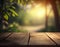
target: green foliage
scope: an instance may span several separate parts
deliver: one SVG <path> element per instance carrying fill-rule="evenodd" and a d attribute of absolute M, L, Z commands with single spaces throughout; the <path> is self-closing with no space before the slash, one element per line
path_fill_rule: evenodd
<path fill-rule="evenodd" d="M 47 28 L 44 28 L 38 31 L 39 32 L 53 32 L 57 31 L 56 27 L 54 26 L 50 26 L 46 29 Z"/>
<path fill-rule="evenodd" d="M 18 30 L 16 26 L 12 26 L 14 27 L 10 27 L 6 30 L 9 32 L 20 32 L 20 30 Z"/>
<path fill-rule="evenodd" d="M 13 2 L 13 0 L 8 0 L 11 2 Z"/>
<path fill-rule="evenodd" d="M 48 31 L 57 31 L 56 27 L 52 26 L 50 26 L 49 28 L 48 26 Z"/>
<path fill-rule="evenodd" d="M 23 6 L 29 2 L 29 0 L 7 0 L 4 2 L 4 6 L 3 6 L 4 8 L 3 9 L 4 12 L 3 12 L 4 19 L 8 21 L 9 17 L 15 17 L 19 15 L 20 16 L 20 22 L 22 18 L 22 22 L 24 18 L 25 13 L 24 13 L 25 11 L 20 8 L 18 8 L 18 4 L 17 3 L 19 3 L 22 4 Z M 20 9 L 20 14 L 18 14 L 19 9 Z M 15 2 L 18 1 L 18 2 Z M 4 6 L 5 6 L 5 7 Z"/>
<path fill-rule="evenodd" d="M 5 20 L 6 18 L 8 21 L 9 17 L 10 16 L 14 16 L 12 17 L 17 16 L 18 16 L 18 14 L 16 10 L 17 9 L 18 10 L 16 6 L 18 6 L 18 4 L 12 1 L 15 1 L 13 0 L 6 0 L 3 5 L 3 11 L 2 9 L 4 18 Z M 6 15 L 6 16 L 5 17 L 5 15 Z M 7 17 L 8 17 L 8 18 L 7 18 Z"/>
<path fill-rule="evenodd" d="M 16 15 L 17 17 L 18 15 L 14 10 L 10 9 L 9 8 L 10 12 L 12 12 L 13 15 L 12 16 Z"/>
<path fill-rule="evenodd" d="M 6 20 L 8 20 L 8 15 L 6 13 L 4 16 L 5 21 Z"/>
<path fill-rule="evenodd" d="M 18 30 L 18 26 L 14 25 L 17 23 L 13 24 L 12 24 L 7 28 L 6 32 L 27 32 L 25 30 L 19 29 Z"/>
<path fill-rule="evenodd" d="M 8 28 L 8 25 L 10 21 L 9 21 L 10 15 L 11 17 L 17 17 L 18 16 L 18 11 L 15 10 L 18 10 L 19 7 L 18 7 L 18 4 L 14 2 L 13 2 L 13 0 L 6 0 L 6 1 L 3 1 L 4 3 L 3 3 L 3 7 L 2 9 L 1 12 L 4 12 L 2 13 L 3 16 L 1 18 L 3 18 L 3 21 L 7 21 L 2 24 L 6 27 L 5 29 L 7 29 Z M 6 23 L 6 22 L 8 22 Z M 12 21 L 12 20 L 11 20 Z M 8 24 L 7 23 L 8 23 Z M 2 30 L 3 30 L 3 29 Z"/>
<path fill-rule="evenodd" d="M 32 0 L 17 0 L 19 2 L 17 3 L 21 5 L 24 6 L 30 2 Z"/>

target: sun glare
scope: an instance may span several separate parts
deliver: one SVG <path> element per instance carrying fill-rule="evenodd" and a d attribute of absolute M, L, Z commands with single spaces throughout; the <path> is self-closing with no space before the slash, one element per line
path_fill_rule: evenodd
<path fill-rule="evenodd" d="M 41 4 L 35 4 L 34 7 L 30 4 L 31 5 L 26 6 L 30 8 L 27 9 L 27 11 L 29 14 L 30 15 L 36 17 L 45 17 L 46 13 L 47 15 L 51 15 L 52 11 L 51 12 L 50 14 L 51 6 L 52 5 L 48 5 L 47 8 L 47 13 L 46 10 L 46 6 L 45 6 Z"/>
<path fill-rule="evenodd" d="M 41 17 L 45 15 L 45 8 L 44 7 L 40 5 L 37 5 L 31 9 L 29 13 L 30 13 L 30 15 Z"/>

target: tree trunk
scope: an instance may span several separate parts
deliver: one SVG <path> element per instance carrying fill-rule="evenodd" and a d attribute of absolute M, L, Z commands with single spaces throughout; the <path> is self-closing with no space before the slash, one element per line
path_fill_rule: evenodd
<path fill-rule="evenodd" d="M 59 6 L 60 4 L 60 0 L 58 0 L 59 2 Z"/>
<path fill-rule="evenodd" d="M 45 22 L 45 26 L 47 32 L 48 30 L 47 31 L 48 27 L 48 21 L 47 10 L 47 0 L 46 2 L 46 6 L 45 4 L 46 11 L 45 20 L 46 18 Z"/>
<path fill-rule="evenodd" d="M 50 0 L 50 2 L 52 6 L 54 14 L 55 20 L 56 27 L 58 31 L 60 31 L 60 27 L 59 20 L 59 16 L 56 4 L 55 0 Z"/>

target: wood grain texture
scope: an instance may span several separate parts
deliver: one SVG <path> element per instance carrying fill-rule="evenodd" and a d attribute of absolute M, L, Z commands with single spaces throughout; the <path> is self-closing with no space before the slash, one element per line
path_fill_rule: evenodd
<path fill-rule="evenodd" d="M 12 33 L 1 33 L 0 38 L 0 40 L 2 40 L 8 37 L 10 37 L 8 36 Z"/>
<path fill-rule="evenodd" d="M 30 36 L 31 34 L 30 41 L 29 45 L 55 45 L 55 43 L 54 42 L 50 40 L 50 37 L 49 39 L 45 33 L 31 33 Z"/>
<path fill-rule="evenodd" d="M 54 40 L 57 45 L 60 45 L 60 32 L 56 33 L 58 32 L 53 33 L 51 32 L 52 33 L 47 33 L 47 34 L 50 38 Z"/>
<path fill-rule="evenodd" d="M 26 32 L 22 33 L 20 32 L 16 33 L 17 32 L 13 33 L 4 33 L 0 35 L 0 46 L 3 45 L 1 46 L 5 45 L 4 46 L 8 45 L 6 46 L 11 45 L 9 46 L 14 45 L 14 46 L 17 45 L 55 45 L 53 46 L 58 45 L 60 45 L 60 32 L 37 32 L 25 33 Z"/>
<path fill-rule="evenodd" d="M 15 44 L 22 45 L 27 45 L 28 43 L 29 33 L 14 33 L 5 40 L 13 41 L 9 44 L 13 44 L 12 43 L 15 45 Z"/>

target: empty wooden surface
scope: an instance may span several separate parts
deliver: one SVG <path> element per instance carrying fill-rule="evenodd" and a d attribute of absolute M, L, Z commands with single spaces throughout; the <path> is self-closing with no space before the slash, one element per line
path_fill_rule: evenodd
<path fill-rule="evenodd" d="M 54 45 L 56 44 L 52 41 L 50 39 L 45 33 L 31 33 L 33 34 L 29 34 L 31 35 L 29 45 Z"/>
<path fill-rule="evenodd" d="M 2 40 L 10 36 L 12 33 L 1 33 L 0 36 L 0 40 Z"/>
<path fill-rule="evenodd" d="M 16 43 L 20 45 L 27 45 L 28 43 L 29 34 L 27 33 L 14 33 L 5 40 L 9 40 Z"/>
<path fill-rule="evenodd" d="M 23 32 L 25 33 L 17 32 L 19 33 L 5 33 L 1 34 L 0 32 L 0 45 L 60 45 L 60 32 L 39 32 L 27 33 Z"/>
<path fill-rule="evenodd" d="M 60 45 L 60 33 L 55 33 L 57 32 L 53 33 L 47 33 L 47 35 L 57 44 L 55 45 Z"/>

